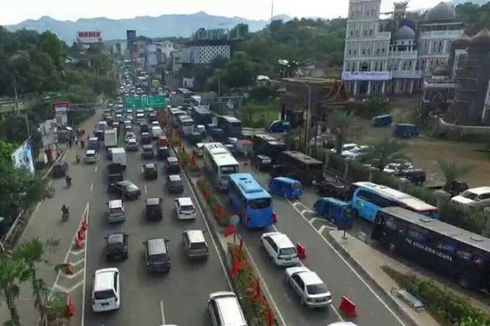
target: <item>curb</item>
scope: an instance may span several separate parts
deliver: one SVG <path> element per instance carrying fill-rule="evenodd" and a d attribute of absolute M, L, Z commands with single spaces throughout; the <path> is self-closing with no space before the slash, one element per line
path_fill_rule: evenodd
<path fill-rule="evenodd" d="M 418 325 L 416 321 L 411 317 L 391 295 L 391 294 L 379 285 L 364 269 L 348 252 L 343 246 L 339 244 L 335 238 L 328 231 L 322 234 L 324 234 L 335 248 L 335 249 L 339 251 L 345 259 L 351 263 L 355 270 L 365 278 L 370 285 L 374 287 L 381 296 L 386 300 L 390 307 L 394 309 L 398 313 L 402 316 L 402 317 L 409 325 L 416 326 Z M 352 235 L 349 236 L 353 237 Z"/>

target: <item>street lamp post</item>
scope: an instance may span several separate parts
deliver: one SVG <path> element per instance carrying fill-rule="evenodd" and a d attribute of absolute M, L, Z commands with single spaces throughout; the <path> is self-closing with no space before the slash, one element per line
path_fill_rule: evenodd
<path fill-rule="evenodd" d="M 298 82 L 308 90 L 308 97 L 307 108 L 306 117 L 305 136 L 304 145 L 306 154 L 308 154 L 308 148 L 309 150 L 308 141 L 309 131 L 311 123 L 311 88 L 306 82 L 297 80 L 299 81 Z"/>

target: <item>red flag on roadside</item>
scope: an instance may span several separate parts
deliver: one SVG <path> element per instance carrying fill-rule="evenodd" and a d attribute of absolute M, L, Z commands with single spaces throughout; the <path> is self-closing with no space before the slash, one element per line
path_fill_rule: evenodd
<path fill-rule="evenodd" d="M 227 237 L 235 233 L 236 231 L 236 229 L 234 225 L 230 225 L 225 228 L 224 233 L 225 237 Z"/>

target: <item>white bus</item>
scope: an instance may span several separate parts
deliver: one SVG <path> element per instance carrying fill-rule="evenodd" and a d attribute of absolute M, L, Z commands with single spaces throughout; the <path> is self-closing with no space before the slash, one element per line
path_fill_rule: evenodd
<path fill-rule="evenodd" d="M 228 183 L 228 175 L 235 173 L 239 173 L 240 165 L 230 152 L 222 143 L 215 142 L 213 143 L 205 143 L 204 148 L 203 155 L 206 169 L 210 175 L 212 184 L 218 189 L 224 190 L 227 189 Z"/>

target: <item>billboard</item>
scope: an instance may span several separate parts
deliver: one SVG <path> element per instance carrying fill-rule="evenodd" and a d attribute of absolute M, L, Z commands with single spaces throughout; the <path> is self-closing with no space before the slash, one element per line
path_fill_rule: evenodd
<path fill-rule="evenodd" d="M 102 42 L 102 32 L 98 31 L 79 31 L 77 34 L 77 38 L 80 42 L 85 43 L 98 43 Z"/>
<path fill-rule="evenodd" d="M 33 156 L 31 143 L 29 138 L 11 155 L 11 156 L 14 167 L 19 168 L 24 168 L 31 173 L 34 174 L 35 171 L 34 166 Z"/>
<path fill-rule="evenodd" d="M 344 71 L 342 74 L 342 80 L 351 81 L 383 81 L 390 80 L 392 79 L 392 75 L 390 71 L 358 71 L 352 72 L 348 71 Z"/>
<path fill-rule="evenodd" d="M 55 113 L 55 119 L 58 125 L 64 125 L 68 124 L 67 113 L 70 108 L 70 103 L 67 101 L 59 101 L 57 102 L 53 102 L 52 104 L 52 108 Z"/>

